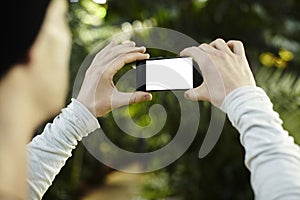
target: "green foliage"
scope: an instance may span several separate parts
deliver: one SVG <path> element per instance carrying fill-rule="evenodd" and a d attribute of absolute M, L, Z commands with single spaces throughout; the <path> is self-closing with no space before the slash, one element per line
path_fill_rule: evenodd
<path fill-rule="evenodd" d="M 96 4 L 89 0 L 82 0 L 77 3 L 71 3 L 69 15 L 70 25 L 73 35 L 73 44 L 70 70 L 71 74 L 70 85 L 73 86 L 75 76 L 85 57 L 103 42 L 114 34 L 143 26 L 149 27 L 156 26 L 168 28 L 179 31 L 191 37 L 199 42 L 208 42 L 220 37 L 227 39 L 238 39 L 244 42 L 248 58 L 259 85 L 263 87 L 267 92 L 284 122 L 284 127 L 295 137 L 296 142 L 300 143 L 300 111 L 299 106 L 300 82 L 296 74 L 299 72 L 300 60 L 296 55 L 300 55 L 300 1 L 290 0 L 278 2 L 262 0 L 253 1 L 249 0 L 240 1 L 236 0 L 162 0 L 158 1 L 140 0 L 108 0 L 108 4 L 100 5 Z M 201 110 L 201 118 L 199 130 L 194 142 L 181 158 L 165 169 L 148 174 L 143 187 L 143 199 L 163 199 L 167 197 L 173 197 L 192 200 L 205 199 L 253 199 L 253 194 L 249 181 L 249 173 L 243 163 L 244 150 L 239 143 L 238 134 L 228 121 L 226 121 L 222 135 L 212 152 L 206 158 L 198 159 L 198 153 L 209 124 L 211 108 L 208 103 L 198 103 Z M 136 152 L 149 152 L 164 146 L 174 137 L 178 127 L 178 103 L 172 93 L 155 93 L 153 101 L 135 105 L 129 107 L 130 114 L 124 113 L 124 118 L 130 118 L 141 127 L 153 122 L 149 116 L 149 108 L 155 104 L 162 104 L 167 111 L 167 121 L 160 133 L 149 139 L 137 139 L 122 132 L 115 123 L 111 113 L 100 119 L 100 123 L 110 139 L 116 144 L 125 149 Z M 79 199 L 89 188 L 103 183 L 107 174 L 112 170 L 97 161 L 80 145 L 69 160 L 48 191 L 43 199 L 57 199 L 70 200 Z M 172 53 L 153 49 L 148 49 L 152 56 L 172 56 Z M 278 62 L 284 60 L 284 70 L 262 67 L 262 64 L 279 67 Z M 127 71 L 132 67 L 129 66 L 116 75 L 115 82 Z M 282 49 L 294 56 L 285 61 L 286 56 L 280 55 Z M 131 85 L 124 83 L 119 86 L 123 89 L 134 90 L 126 87 Z"/>
<path fill-rule="evenodd" d="M 162 170 L 154 174 L 152 173 L 147 176 L 144 181 L 145 185 L 142 190 L 142 194 L 145 198 L 150 199 L 163 199 L 166 197 L 168 197 L 174 194 L 173 192 L 173 188 L 170 185 L 170 177 L 167 171 Z"/>
<path fill-rule="evenodd" d="M 259 85 L 266 91 L 268 95 L 271 99 L 274 105 L 274 109 L 280 114 L 280 116 L 284 123 L 283 124 L 284 128 L 294 137 L 297 144 L 300 144 L 300 122 L 299 124 L 300 118 L 300 79 L 294 73 L 286 72 L 282 70 L 275 70 L 263 68 L 256 74 L 256 79 Z"/>
<path fill-rule="evenodd" d="M 165 169 L 148 174 L 149 178 L 155 177 L 160 180 L 166 179 L 160 183 L 166 183 L 160 187 L 170 191 L 169 197 L 177 197 L 174 199 L 187 199 L 191 200 L 204 199 L 253 199 L 253 194 L 249 184 L 249 173 L 243 164 L 243 158 L 244 152 L 238 140 L 238 134 L 227 120 L 225 124 L 222 135 L 217 144 L 209 155 L 202 159 L 198 159 L 198 154 L 208 127 L 210 116 L 210 108 L 200 104 L 202 118 L 198 134 L 189 149 L 175 162 Z M 161 196 L 161 193 L 149 188 L 154 187 L 155 183 L 145 181 L 143 197 L 146 199 L 160 199 L 167 196 Z"/>

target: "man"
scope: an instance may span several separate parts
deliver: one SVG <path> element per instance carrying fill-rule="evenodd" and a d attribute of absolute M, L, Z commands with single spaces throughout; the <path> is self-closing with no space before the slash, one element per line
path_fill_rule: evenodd
<path fill-rule="evenodd" d="M 181 52 L 181 56 L 191 56 L 198 63 L 204 79 L 204 83 L 197 88 L 190 90 L 185 93 L 186 98 L 192 100 L 203 100 L 211 102 L 228 114 L 229 118 L 233 124 L 239 131 L 241 135 L 241 142 L 244 147 L 246 152 L 245 163 L 251 173 L 251 182 L 255 195 L 255 199 L 284 199 L 288 200 L 299 199 L 300 195 L 300 150 L 293 140 L 282 127 L 282 122 L 277 113 L 273 111 L 272 104 L 265 92 L 260 88 L 256 87 L 256 84 L 245 55 L 243 44 L 238 41 L 230 41 L 226 43 L 223 39 L 218 39 L 209 44 L 203 44 L 198 47 L 191 47 L 186 49 Z M 81 123 L 72 124 L 70 119 L 72 116 L 61 114 L 65 119 L 64 122 L 70 129 L 67 136 L 68 140 L 73 139 L 73 143 L 68 147 L 55 142 L 57 145 L 46 150 L 42 148 L 44 152 L 51 151 L 56 155 L 52 163 L 58 163 L 59 160 L 64 161 L 71 155 L 71 151 L 82 137 L 99 126 L 95 118 L 88 114 L 84 107 L 78 105 L 77 110 L 82 110 L 81 115 L 75 116 L 82 119 Z M 87 97 L 86 93 L 93 93 L 97 96 L 105 91 L 104 88 L 100 89 L 95 93 L 96 88 L 85 90 L 82 89 L 77 99 L 82 102 L 92 102 L 92 99 L 86 101 L 83 97 Z M 51 165 L 49 171 L 46 166 L 40 172 L 48 171 L 51 176 L 52 178 L 58 172 L 63 163 L 56 165 Z M 38 198 L 44 192 L 51 183 L 51 179 L 48 178 L 49 182 L 44 184 L 43 190 L 36 193 Z M 37 145 L 40 143 L 46 143 L 51 139 L 40 139 L 40 141 L 33 142 L 37 149 L 42 149 Z M 86 80 L 92 80 L 93 69 L 86 74 Z M 56 119 L 52 125 L 53 127 L 60 126 L 61 119 Z M 99 105 L 99 116 L 108 111 L 103 111 Z M 110 102 L 112 99 L 104 97 L 103 102 Z M 89 108 L 92 113 L 96 113 L 94 107 Z M 40 138 L 47 134 L 47 127 L 46 130 Z M 89 81 L 86 81 L 83 85 L 89 85 Z M 46 179 L 41 175 L 41 182 Z M 86 105 L 95 105 L 91 103 L 83 103 Z M 39 151 L 33 155 L 41 155 Z M 103 54 L 106 50 L 104 49 L 99 55 Z M 97 56 L 93 63 L 97 63 Z M 59 134 L 63 135 L 67 132 L 62 132 Z M 50 153 L 42 153 L 46 156 Z M 57 155 L 58 151 L 61 155 Z"/>
<path fill-rule="evenodd" d="M 53 125 L 48 125 L 41 137 L 36 137 L 28 146 L 29 175 L 27 176 L 27 163 L 26 146 L 38 125 L 58 112 L 64 104 L 67 90 L 68 74 L 68 66 L 71 43 L 71 39 L 65 16 L 67 9 L 67 1 L 57 0 L 42 0 L 38 1 L 30 0 L 20 2 L 6 1 L 3 6 L 14 11 L 9 17 L 1 13 L 2 27 L 5 36 L 1 38 L 1 45 L 4 51 L 1 55 L 0 107 L 0 164 L 0 199 L 40 199 L 68 157 L 77 140 L 81 139 L 85 134 L 98 126 L 95 116 L 99 117 L 112 110 L 111 103 L 112 92 L 117 98 L 113 103 L 115 107 L 151 99 L 151 95 L 143 92 L 131 93 L 121 93 L 115 90 L 112 80 L 113 75 L 126 63 L 149 58 L 144 47 L 136 47 L 133 42 L 121 45 L 117 45 L 112 42 L 100 53 L 96 57 L 94 62 L 87 72 L 86 79 L 77 100 L 74 100 L 56 120 Z M 63 153 L 56 145 L 61 145 L 67 149 Z M 72 125 L 79 125 L 83 126 L 72 130 Z M 95 125 L 90 128 L 85 129 L 84 125 Z M 96 95 L 88 93 L 102 91 Z M 90 117 L 94 120 L 88 123 Z M 28 176 L 28 184 L 25 182 Z M 27 185 L 30 185 L 27 193 Z"/>
<path fill-rule="evenodd" d="M 299 148 L 282 128 L 278 115 L 273 111 L 271 102 L 263 91 L 255 86 L 255 81 L 248 65 L 242 43 L 235 41 L 230 41 L 226 43 L 219 39 L 209 44 L 203 44 L 198 47 L 187 48 L 180 54 L 184 56 L 192 56 L 200 66 L 204 79 L 203 85 L 185 93 L 185 97 L 192 100 L 208 100 L 228 113 L 229 118 L 241 134 L 241 141 L 246 151 L 246 164 L 252 174 L 251 181 L 257 199 L 299 199 L 300 193 L 300 152 Z M 47 12 L 42 25 L 35 39 L 22 49 L 20 56 L 27 59 L 20 59 L 10 60 L 1 65 L 1 69 L 0 96 L 1 102 L 0 117 L 1 131 L 0 158 L 1 162 L 0 175 L 0 199 L 26 199 L 26 159 L 25 146 L 37 125 L 50 116 L 56 113 L 63 104 L 66 91 L 68 57 L 70 50 L 70 42 L 68 30 L 64 17 L 67 8 L 65 1 L 57 0 L 52 0 L 49 6 L 42 6 Z M 121 93 L 116 90 L 112 80 L 115 73 L 126 63 L 149 58 L 144 47 L 135 47 L 134 43 L 116 45 L 112 42 L 96 56 L 87 72 L 79 95 L 52 123 L 47 125 L 43 133 L 35 138 L 28 146 L 28 159 L 29 169 L 28 182 L 29 188 L 28 199 L 40 199 L 51 183 L 79 141 L 90 132 L 99 127 L 96 117 L 100 117 L 115 108 L 124 105 L 151 99 L 151 94 L 142 92 L 132 93 Z M 38 7 L 36 1 L 28 1 L 24 4 L 32 6 L 31 10 Z M 25 5 L 21 10 L 27 10 Z M 5 55 L 2 60 L 6 59 Z"/>

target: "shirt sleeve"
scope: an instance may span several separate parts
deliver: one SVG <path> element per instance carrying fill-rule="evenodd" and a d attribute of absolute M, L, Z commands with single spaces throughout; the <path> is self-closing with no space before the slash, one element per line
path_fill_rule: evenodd
<path fill-rule="evenodd" d="M 293 138 L 283 129 L 281 120 L 278 114 L 273 110 L 273 106 L 270 100 L 264 91 L 260 88 L 252 86 L 246 86 L 235 90 L 226 97 L 221 107 L 223 111 L 227 112 L 229 118 L 233 125 L 240 132 L 240 141 L 245 149 L 245 164 L 251 173 L 251 184 L 257 200 L 271 200 L 275 199 L 286 200 L 293 200 L 300 199 L 300 151 L 299 146 L 295 144 Z"/>
<path fill-rule="evenodd" d="M 47 124 L 42 134 L 35 137 L 33 139 L 27 146 L 28 152 L 28 194 L 28 199 L 33 200 L 41 199 L 44 194 L 49 187 L 56 176 L 64 165 L 67 159 L 72 155 L 72 151 L 81 139 L 93 131 L 100 127 L 96 118 L 91 114 L 87 108 L 78 101 L 72 98 L 72 101 L 67 108 L 63 109 L 60 115 L 55 118 L 52 124 Z"/>

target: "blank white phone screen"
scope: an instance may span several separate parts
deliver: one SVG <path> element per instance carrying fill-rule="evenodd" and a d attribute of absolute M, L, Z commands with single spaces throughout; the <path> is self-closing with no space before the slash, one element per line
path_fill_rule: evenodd
<path fill-rule="evenodd" d="M 184 89 L 188 89 L 193 88 L 193 62 L 191 57 L 186 57 L 182 58 L 161 59 L 155 60 L 146 60 L 146 90 L 167 90 Z"/>

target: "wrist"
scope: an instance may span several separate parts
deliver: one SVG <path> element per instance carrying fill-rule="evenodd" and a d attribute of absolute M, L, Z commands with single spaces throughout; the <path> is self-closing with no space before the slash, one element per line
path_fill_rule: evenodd
<path fill-rule="evenodd" d="M 72 103 L 67 107 L 70 107 L 72 113 L 76 124 L 82 128 L 80 129 L 86 130 L 83 132 L 88 133 L 89 133 L 95 130 L 100 127 L 99 123 L 97 119 L 94 114 L 92 114 L 86 106 L 82 103 L 76 99 L 72 98 Z"/>
<path fill-rule="evenodd" d="M 80 104 L 86 108 L 89 112 L 91 114 L 96 118 L 97 118 L 97 116 L 95 108 L 92 103 L 88 103 L 88 101 L 84 99 L 83 99 L 78 96 L 75 100 L 79 102 L 80 102 Z"/>

